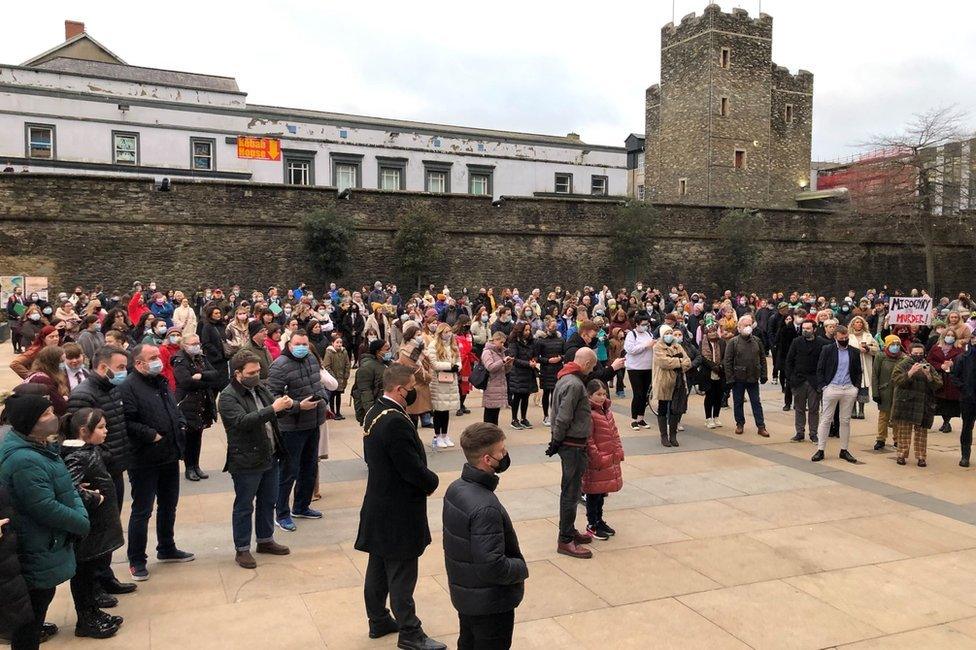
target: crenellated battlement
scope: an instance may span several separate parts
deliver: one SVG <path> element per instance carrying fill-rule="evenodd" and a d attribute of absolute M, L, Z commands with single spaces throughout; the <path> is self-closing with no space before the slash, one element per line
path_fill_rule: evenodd
<path fill-rule="evenodd" d="M 813 80 L 814 76 L 811 72 L 801 69 L 795 74 L 791 73 L 787 67 L 774 64 L 772 66 L 772 85 L 774 90 L 787 90 L 796 92 L 813 93 Z"/>
<path fill-rule="evenodd" d="M 717 30 L 761 38 L 772 38 L 772 17 L 764 13 L 760 13 L 758 17 L 751 17 L 748 11 L 740 8 L 733 9 L 731 13 L 723 12 L 720 6 L 714 3 L 708 5 L 700 16 L 692 12 L 684 16 L 678 25 L 670 22 L 661 29 L 662 47 L 666 47 L 689 39 L 711 30 Z"/>

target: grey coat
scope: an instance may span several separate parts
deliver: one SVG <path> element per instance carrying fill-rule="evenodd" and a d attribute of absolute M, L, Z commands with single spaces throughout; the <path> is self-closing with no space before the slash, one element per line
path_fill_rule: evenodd
<path fill-rule="evenodd" d="M 552 439 L 558 442 L 563 442 L 567 438 L 585 442 L 590 435 L 592 422 L 591 408 L 585 386 L 581 378 L 576 373 L 568 372 L 565 367 L 557 381 L 553 392 L 551 410 L 551 429 Z"/>

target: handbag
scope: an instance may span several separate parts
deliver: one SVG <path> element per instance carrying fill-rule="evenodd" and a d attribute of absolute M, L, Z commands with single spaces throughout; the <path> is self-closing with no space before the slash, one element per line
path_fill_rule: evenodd
<path fill-rule="evenodd" d="M 489 380 L 489 373 L 484 365 L 478 360 L 473 366 L 469 379 L 471 386 L 479 390 L 484 390 L 487 388 Z"/>
<path fill-rule="evenodd" d="M 446 371 L 437 371 L 437 379 L 438 383 L 453 383 L 454 379 L 454 373 Z"/>
<path fill-rule="evenodd" d="M 868 403 L 870 398 L 869 393 L 869 389 L 866 387 L 859 387 L 856 399 L 857 403 L 864 404 Z"/>

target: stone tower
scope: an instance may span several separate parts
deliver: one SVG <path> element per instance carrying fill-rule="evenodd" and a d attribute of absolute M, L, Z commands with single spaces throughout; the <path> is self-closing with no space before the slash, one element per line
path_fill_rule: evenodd
<path fill-rule="evenodd" d="M 687 203 L 703 205 L 758 207 L 796 207 L 795 195 L 809 186 L 812 114 L 813 75 L 802 69 L 795 75 L 771 62 L 772 18 L 764 13 L 753 19 L 745 10 L 737 9 L 724 14 L 718 5 L 710 4 L 700 16 L 689 14 L 676 27 L 672 22 L 661 29 L 661 82 L 646 90 L 645 192 L 648 200 L 659 203 Z"/>

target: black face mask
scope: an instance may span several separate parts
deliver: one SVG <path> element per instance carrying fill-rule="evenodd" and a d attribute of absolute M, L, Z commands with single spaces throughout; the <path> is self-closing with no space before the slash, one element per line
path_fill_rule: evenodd
<path fill-rule="evenodd" d="M 811 340 L 815 338 L 815 334 L 813 331 L 809 331 L 803 330 L 802 335 L 804 339 Z"/>
<path fill-rule="evenodd" d="M 248 376 L 244 376 L 242 375 L 240 383 L 244 386 L 248 388 L 253 388 L 257 387 L 260 383 L 260 375 Z"/>
<path fill-rule="evenodd" d="M 494 468 L 496 474 L 502 473 L 510 467 L 511 463 L 511 459 L 509 454 L 506 450 L 506 452 L 502 459 L 497 459 L 491 458 L 498 463 L 498 466 Z"/>
<path fill-rule="evenodd" d="M 925 355 L 923 354 L 911 354 L 912 358 L 917 362 L 921 362 L 925 360 Z"/>
<path fill-rule="evenodd" d="M 404 395 L 404 399 L 407 406 L 411 406 L 416 401 L 417 397 L 417 393 L 416 388 L 412 388 Z"/>
<path fill-rule="evenodd" d="M 848 339 L 837 339 L 837 343 L 839 347 L 843 348 L 847 347 L 849 342 Z"/>

